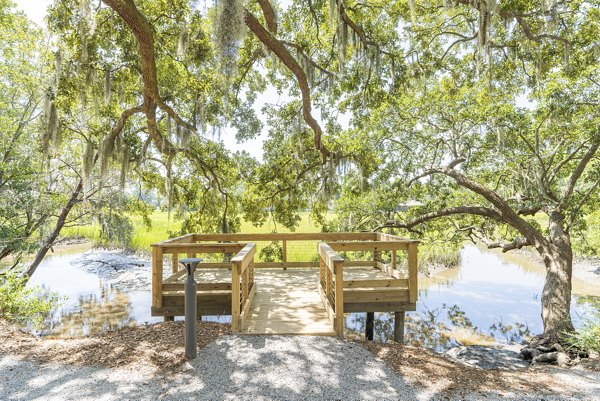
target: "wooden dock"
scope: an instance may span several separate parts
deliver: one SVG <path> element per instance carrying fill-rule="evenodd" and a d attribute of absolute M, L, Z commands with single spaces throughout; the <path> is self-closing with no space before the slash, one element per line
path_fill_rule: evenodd
<path fill-rule="evenodd" d="M 250 334 L 281 334 L 344 335 L 344 313 L 357 312 L 396 312 L 402 322 L 406 311 L 415 310 L 417 295 L 417 241 L 379 233 L 329 233 L 307 234 L 292 233 L 288 234 L 192 234 L 153 245 L 153 269 L 152 314 L 167 317 L 183 315 L 185 271 L 178 264 L 179 255 L 205 257 L 195 274 L 197 285 L 197 306 L 199 315 L 232 315 L 232 331 Z M 257 249 L 279 244 L 282 253 L 281 261 L 262 261 L 257 256 Z M 171 275 L 163 279 L 164 255 L 171 255 Z M 290 260 L 291 249 L 303 246 L 302 258 L 312 260 Z M 398 251 L 406 253 L 401 258 Z"/>

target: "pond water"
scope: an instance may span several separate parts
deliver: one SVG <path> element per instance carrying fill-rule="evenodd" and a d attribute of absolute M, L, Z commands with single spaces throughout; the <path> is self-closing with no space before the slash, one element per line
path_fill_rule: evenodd
<path fill-rule="evenodd" d="M 508 256 L 467 245 L 461 250 L 461 263 L 459 267 L 445 270 L 427 278 L 420 278 L 420 290 L 417 311 L 407 313 L 407 340 L 436 349 L 442 349 L 457 343 L 468 344 L 489 344 L 500 342 L 518 341 L 529 333 L 535 334 L 541 332 L 540 299 L 544 278 L 544 268 L 540 264 L 521 256 Z M 29 283 L 39 285 L 64 297 L 63 303 L 48 320 L 48 328 L 39 334 L 63 337 L 82 336 L 131 324 L 141 324 L 162 321 L 162 317 L 150 317 L 150 288 L 151 278 L 149 261 L 111 251 L 90 251 L 89 246 L 75 248 L 71 247 L 48 256 L 39 267 Z M 576 325 L 591 315 L 593 308 L 592 303 L 600 293 L 600 279 L 595 283 L 574 280 L 573 319 Z M 385 341 L 392 336 L 393 322 L 390 313 L 376 314 L 375 333 L 378 340 Z M 348 335 L 361 336 L 364 331 L 365 314 L 349 314 L 346 319 Z M 205 319 L 225 322 L 231 319 L 226 316 L 204 317 Z"/>

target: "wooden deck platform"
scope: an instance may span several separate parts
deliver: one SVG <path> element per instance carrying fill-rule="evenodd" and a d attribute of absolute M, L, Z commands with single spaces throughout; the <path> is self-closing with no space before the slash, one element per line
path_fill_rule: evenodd
<path fill-rule="evenodd" d="M 197 285 L 197 314 L 202 315 L 232 315 L 232 331 L 250 334 L 299 334 L 344 336 L 344 314 L 356 312 L 394 312 L 403 320 L 404 312 L 414 310 L 417 297 L 417 241 L 379 233 L 319 233 L 311 234 L 289 233 L 285 234 L 192 234 L 153 245 L 153 270 L 152 315 L 169 317 L 183 315 L 185 272 L 178 263 L 179 255 L 206 255 L 205 262 L 200 264 L 195 274 Z M 257 241 L 262 241 L 262 245 L 282 242 L 282 261 L 262 261 L 257 253 Z M 287 255 L 290 246 L 304 246 L 303 260 L 289 260 Z M 163 280 L 163 257 L 171 254 L 172 275 Z M 399 262 L 397 251 L 406 252 L 406 258 Z M 305 249 L 315 249 L 316 254 L 311 254 Z"/>
<path fill-rule="evenodd" d="M 250 334 L 293 334 L 336 335 L 318 291 L 318 281 L 319 273 L 318 269 L 290 269 L 286 270 L 260 269 L 255 272 L 255 280 L 257 291 L 247 319 L 246 326 L 242 332 Z"/>

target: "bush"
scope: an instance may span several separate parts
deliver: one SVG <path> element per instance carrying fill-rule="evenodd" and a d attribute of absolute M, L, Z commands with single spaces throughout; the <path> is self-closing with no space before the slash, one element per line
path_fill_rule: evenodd
<path fill-rule="evenodd" d="M 600 320 L 596 320 L 595 322 L 589 321 L 585 323 L 577 330 L 575 332 L 566 334 L 566 341 L 571 345 L 579 349 L 587 351 L 593 350 L 600 353 Z"/>
<path fill-rule="evenodd" d="M 17 275 L 13 272 L 10 272 L 0 275 L 0 317 L 4 318 L 10 321 L 22 324 L 29 324 L 38 329 L 42 327 L 45 319 L 53 309 L 55 309 L 59 304 L 58 296 L 54 293 L 45 293 L 41 287 L 30 287 L 26 286 L 26 279 Z"/>
<path fill-rule="evenodd" d="M 565 340 L 573 346 L 579 349 L 587 351 L 593 350 L 600 353 L 600 299 L 592 296 L 581 296 L 577 298 L 577 304 L 586 304 L 592 307 L 592 317 L 585 320 L 581 326 L 574 332 L 565 334 Z"/>

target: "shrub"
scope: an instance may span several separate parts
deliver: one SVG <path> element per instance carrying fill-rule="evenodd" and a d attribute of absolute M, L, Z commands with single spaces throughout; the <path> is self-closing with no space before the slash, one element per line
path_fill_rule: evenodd
<path fill-rule="evenodd" d="M 595 321 L 590 320 L 586 322 L 578 329 L 574 332 L 566 334 L 565 340 L 571 345 L 579 349 L 587 351 L 593 350 L 600 353 L 600 319 L 596 319 Z"/>
<path fill-rule="evenodd" d="M 53 309 L 55 309 L 59 304 L 58 296 L 54 293 L 48 293 L 38 286 L 26 286 L 26 279 L 17 275 L 13 271 L 0 275 L 0 317 L 21 324 L 29 324 L 38 329 L 42 327 L 45 319 Z"/>

